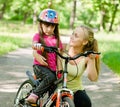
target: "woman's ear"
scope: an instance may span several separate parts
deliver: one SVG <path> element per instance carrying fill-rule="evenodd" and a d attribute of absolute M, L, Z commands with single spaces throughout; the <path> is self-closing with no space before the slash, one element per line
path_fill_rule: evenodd
<path fill-rule="evenodd" d="M 85 40 L 83 41 L 83 45 L 85 45 L 89 42 L 86 40 Z"/>

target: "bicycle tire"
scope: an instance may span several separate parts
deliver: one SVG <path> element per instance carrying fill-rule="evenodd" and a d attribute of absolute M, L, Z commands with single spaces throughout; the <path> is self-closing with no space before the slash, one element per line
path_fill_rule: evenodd
<path fill-rule="evenodd" d="M 24 106 L 21 106 L 20 101 L 21 100 L 26 98 L 33 88 L 33 85 L 30 80 L 27 80 L 23 82 L 20 86 L 15 97 L 14 102 L 14 107 L 22 107 Z"/>
<path fill-rule="evenodd" d="M 73 100 L 68 97 L 63 97 L 62 100 L 62 106 L 60 107 L 75 107 Z"/>

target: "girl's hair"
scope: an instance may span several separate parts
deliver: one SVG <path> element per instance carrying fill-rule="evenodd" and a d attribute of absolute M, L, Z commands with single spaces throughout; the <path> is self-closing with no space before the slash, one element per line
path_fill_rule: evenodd
<path fill-rule="evenodd" d="M 38 28 L 39 33 L 40 37 L 40 43 L 44 44 L 45 46 L 45 42 L 43 37 L 44 35 L 44 34 L 42 26 L 42 22 L 44 24 L 52 24 L 47 22 L 39 21 Z M 56 40 L 57 38 L 56 47 L 59 47 L 60 42 L 59 44 L 60 40 L 59 33 L 59 25 L 58 24 L 54 24 L 52 25 L 55 25 L 54 33 Z M 46 56 L 46 53 L 43 52 L 43 56 L 47 57 Z"/>
<path fill-rule="evenodd" d="M 88 51 L 93 51 L 98 52 L 98 45 L 97 41 L 94 37 L 94 33 L 92 29 L 86 26 L 82 26 L 84 25 L 80 26 L 79 27 L 83 30 L 84 34 L 84 39 L 88 41 L 88 42 L 83 48 L 83 52 Z M 97 72 L 99 75 L 100 63 L 100 59 L 98 58 L 95 59 Z"/>

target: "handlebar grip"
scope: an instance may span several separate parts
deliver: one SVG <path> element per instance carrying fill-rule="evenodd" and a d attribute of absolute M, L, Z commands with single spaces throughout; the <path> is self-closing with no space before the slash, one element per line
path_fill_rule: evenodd
<path fill-rule="evenodd" d="M 41 43 L 34 43 L 32 47 L 34 50 L 41 50 L 43 53 L 44 49 L 44 45 L 43 47 Z"/>
<path fill-rule="evenodd" d="M 47 46 L 40 43 L 34 43 L 32 47 L 34 50 L 40 50 L 43 51 L 41 52 L 46 51 L 51 53 L 54 52 L 58 50 L 58 48 L 54 46 Z"/>
<path fill-rule="evenodd" d="M 97 60 L 99 57 L 99 55 L 97 53 L 95 57 Z"/>

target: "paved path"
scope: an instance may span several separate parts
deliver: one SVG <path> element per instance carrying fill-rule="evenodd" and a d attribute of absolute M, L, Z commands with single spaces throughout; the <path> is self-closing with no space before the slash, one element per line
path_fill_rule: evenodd
<path fill-rule="evenodd" d="M 13 107 L 13 100 L 15 96 L 17 90 L 19 86 L 26 78 L 25 71 L 27 70 L 31 70 L 32 72 L 32 54 L 31 56 L 32 51 L 31 48 L 26 48 L 28 49 L 20 49 L 16 51 L 10 53 L 1 57 L 0 58 L 0 107 Z M 91 98 L 93 105 L 92 107 L 120 107 L 120 78 L 118 78 L 103 64 L 101 64 L 101 72 L 100 76 L 99 81 L 95 83 L 91 82 L 85 78 L 83 78 L 84 80 L 84 84 L 87 92 Z"/>

